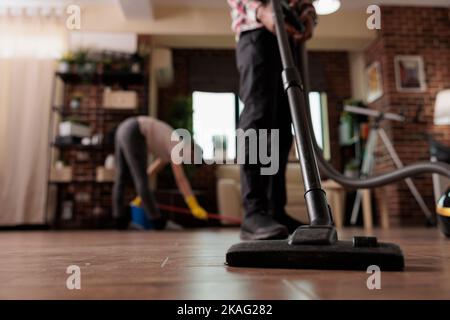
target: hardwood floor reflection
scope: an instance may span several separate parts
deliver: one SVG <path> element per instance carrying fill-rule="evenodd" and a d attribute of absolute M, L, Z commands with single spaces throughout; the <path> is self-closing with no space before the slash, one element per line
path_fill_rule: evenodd
<path fill-rule="evenodd" d="M 435 229 L 403 229 L 372 232 L 385 241 L 392 241 L 401 245 L 406 257 L 406 268 L 405 272 L 381 273 L 381 290 L 368 290 L 366 284 L 369 274 L 359 271 L 275 270 L 230 268 L 224 265 L 224 255 L 229 246 L 239 241 L 238 231 L 233 229 L 151 233 L 153 232 L 0 232 L 0 299 L 7 299 L 221 299 L 450 299 L 450 241 L 446 239 Z M 66 270 L 69 265 L 78 265 L 81 271 L 81 290 L 67 290 L 66 285 L 67 275 Z M 349 238 L 354 234 L 364 234 L 363 230 L 343 230 L 340 238 Z"/>

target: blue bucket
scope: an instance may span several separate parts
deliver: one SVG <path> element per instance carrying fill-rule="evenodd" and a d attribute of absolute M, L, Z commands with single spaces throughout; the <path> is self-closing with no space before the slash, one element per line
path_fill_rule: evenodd
<path fill-rule="evenodd" d="M 148 218 L 143 208 L 135 206 L 136 205 L 131 205 L 131 217 L 132 223 L 136 228 L 145 230 L 149 230 L 154 229 L 154 227 L 150 220 Z"/>

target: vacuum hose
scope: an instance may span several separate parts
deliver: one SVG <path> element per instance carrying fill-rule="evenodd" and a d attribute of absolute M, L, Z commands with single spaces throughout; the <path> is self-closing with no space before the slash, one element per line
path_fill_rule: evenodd
<path fill-rule="evenodd" d="M 317 156 L 319 168 L 325 175 L 341 184 L 342 185 L 348 188 L 360 189 L 367 188 L 374 188 L 382 186 L 424 173 L 436 173 L 450 178 L 450 167 L 448 164 L 436 162 L 437 163 L 423 162 L 407 166 L 389 173 L 368 177 L 370 178 L 355 179 L 346 177 L 334 168 L 323 158 L 321 149 L 315 144 L 315 151 Z"/>
<path fill-rule="evenodd" d="M 346 177 L 329 164 L 327 160 L 323 156 L 322 151 L 318 145 L 314 134 L 311 134 L 313 145 L 320 171 L 333 180 L 334 180 L 345 187 L 355 189 L 374 188 L 379 187 L 398 181 L 421 174 L 428 173 L 436 173 L 450 178 L 450 165 L 442 162 L 423 162 L 407 166 L 389 173 L 358 179 Z M 309 92 L 309 83 L 304 79 L 309 79 L 306 49 L 304 45 L 299 45 L 300 56 L 300 67 L 303 80 L 307 113 L 307 124 L 311 133 L 312 126 L 309 102 L 308 96 Z"/>

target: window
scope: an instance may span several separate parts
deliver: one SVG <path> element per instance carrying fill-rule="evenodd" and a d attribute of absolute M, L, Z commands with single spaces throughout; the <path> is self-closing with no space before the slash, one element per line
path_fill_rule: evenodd
<path fill-rule="evenodd" d="M 203 157 L 209 160 L 218 158 L 223 159 L 234 159 L 236 156 L 236 144 L 235 135 L 237 119 L 237 113 L 238 101 L 237 96 L 233 93 L 221 93 L 193 92 L 193 127 L 194 139 L 199 146 L 203 149 Z"/>
<path fill-rule="evenodd" d="M 310 92 L 309 95 L 310 104 L 311 112 L 311 119 L 316 140 L 319 146 L 323 149 L 323 138 L 322 121 L 321 98 L 320 93 L 316 92 Z"/>
<path fill-rule="evenodd" d="M 310 109 L 312 126 L 313 126 L 314 135 L 319 146 L 323 151 L 324 156 L 326 159 L 330 159 L 329 132 L 328 121 L 328 115 L 327 98 L 326 93 L 316 92 L 310 92 L 309 95 Z"/>
<path fill-rule="evenodd" d="M 236 131 L 238 118 L 244 107 L 243 104 L 235 93 L 222 93 L 200 92 L 197 91 L 193 93 L 193 128 L 194 138 L 196 142 L 203 150 L 203 157 L 208 160 L 217 159 L 236 159 Z M 323 149 L 325 158 L 329 159 L 329 136 L 328 129 L 327 98 L 325 93 L 315 92 L 311 92 L 309 95 L 313 128 L 316 139 L 320 147 Z"/>

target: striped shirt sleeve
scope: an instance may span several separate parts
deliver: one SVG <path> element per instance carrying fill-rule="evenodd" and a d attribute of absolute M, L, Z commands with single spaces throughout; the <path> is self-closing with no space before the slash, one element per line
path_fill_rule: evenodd
<path fill-rule="evenodd" d="M 232 28 L 234 32 L 238 35 L 242 32 L 255 29 L 262 27 L 262 24 L 257 21 L 256 16 L 256 10 L 262 3 L 261 1 L 253 0 L 227 0 L 231 8 Z"/>
<path fill-rule="evenodd" d="M 257 29 L 264 26 L 259 22 L 257 20 L 256 14 L 258 7 L 267 2 L 268 1 L 248 0 L 228 0 L 228 3 L 231 9 L 232 28 L 238 38 L 239 34 L 246 31 Z M 290 3 L 296 2 L 300 12 L 304 12 L 307 11 L 314 16 L 314 19 L 316 19 L 314 7 L 312 5 L 312 0 L 301 0 L 299 1 L 293 1 Z"/>

